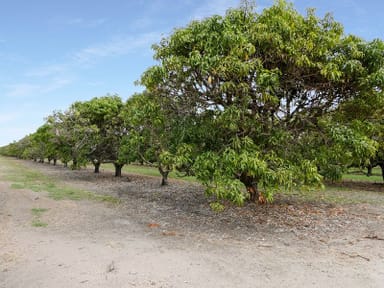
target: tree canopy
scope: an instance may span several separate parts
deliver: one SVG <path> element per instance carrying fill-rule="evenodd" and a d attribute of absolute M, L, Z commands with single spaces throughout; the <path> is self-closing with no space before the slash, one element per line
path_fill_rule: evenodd
<path fill-rule="evenodd" d="M 228 10 L 225 16 L 215 16 L 191 23 L 186 27 L 177 29 L 154 47 L 155 57 L 160 63 L 143 73 L 142 82 L 150 92 L 171 102 L 174 109 L 195 117 L 207 119 L 214 131 L 214 145 L 205 145 L 206 140 L 212 143 L 212 130 L 207 130 L 205 135 L 201 135 L 197 145 L 200 152 L 194 166 L 194 173 L 208 186 L 208 191 L 221 198 L 229 198 L 240 204 L 246 195 L 242 192 L 242 183 L 246 186 L 252 200 L 264 196 L 257 191 L 260 186 L 264 195 L 270 200 L 273 191 L 285 187 L 313 185 L 322 182 L 319 172 L 326 171 L 324 163 L 333 158 L 335 150 L 342 154 L 351 153 L 362 162 L 374 153 L 376 143 L 357 133 L 353 133 L 348 123 L 338 123 L 326 121 L 342 107 L 347 107 L 349 103 L 381 100 L 384 71 L 380 64 L 383 60 L 382 42 L 378 40 L 368 43 L 355 36 L 343 34 L 343 27 L 328 14 L 323 18 L 318 18 L 313 9 L 308 10 L 305 16 L 300 15 L 291 4 L 284 1 L 277 1 L 273 6 L 258 14 L 246 5 L 239 9 Z"/>

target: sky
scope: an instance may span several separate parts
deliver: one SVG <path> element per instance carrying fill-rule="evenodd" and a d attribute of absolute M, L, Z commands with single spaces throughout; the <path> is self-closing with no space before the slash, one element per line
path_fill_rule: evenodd
<path fill-rule="evenodd" d="M 175 28 L 184 27 L 193 20 L 198 20 L 216 14 L 223 15 L 228 8 L 239 7 L 239 0 L 66 0 L 0 0 L 0 146 L 6 145 L 33 132 L 44 123 L 44 119 L 54 111 L 67 109 L 74 101 L 85 101 L 108 94 L 118 94 L 125 100 L 136 92 L 141 92 L 143 88 L 134 84 L 145 70 L 155 64 L 151 45 L 158 43 L 162 38 L 170 35 Z M 293 0 L 295 8 L 303 14 L 310 7 L 316 8 L 316 14 L 321 17 L 327 12 L 332 13 L 335 19 L 343 24 L 346 33 L 359 36 L 368 41 L 377 38 L 384 39 L 384 0 L 325 0 L 321 1 L 309 0 Z M 256 0 L 257 12 L 273 4 L 273 0 Z"/>

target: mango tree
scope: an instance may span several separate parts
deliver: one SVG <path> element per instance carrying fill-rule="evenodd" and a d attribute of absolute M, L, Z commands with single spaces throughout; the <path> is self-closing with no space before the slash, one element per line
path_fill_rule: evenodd
<path fill-rule="evenodd" d="M 351 166 L 360 167 L 368 167 L 368 175 L 370 175 L 373 167 L 380 166 L 382 170 L 383 179 L 384 181 L 384 124 L 383 120 L 384 110 L 384 98 L 383 94 L 384 82 L 384 42 L 378 39 L 376 39 L 370 42 L 366 42 L 358 38 L 354 38 L 354 41 L 350 41 L 344 48 L 345 53 L 350 55 L 354 58 L 345 64 L 355 77 L 359 79 L 357 83 L 359 89 L 358 94 L 349 101 L 342 103 L 332 115 L 332 120 L 346 127 L 351 128 L 355 131 L 354 133 L 369 139 L 365 143 L 372 142 L 376 142 L 377 150 L 363 158 L 364 161 L 353 161 Z"/>
<path fill-rule="evenodd" d="M 78 105 L 79 116 L 83 119 L 87 119 L 87 123 L 92 127 L 92 140 L 87 156 L 94 166 L 94 172 L 98 174 L 101 163 L 113 163 L 115 167 L 115 176 L 121 176 L 121 172 L 122 168 L 125 163 L 120 161 L 119 156 L 119 151 L 122 137 L 124 134 L 124 128 L 120 113 L 124 105 L 121 99 L 118 95 L 107 95 L 103 97 L 96 97 L 88 101 L 85 101 Z"/>
<path fill-rule="evenodd" d="M 81 102 L 74 102 L 65 112 L 56 111 L 48 117 L 47 121 L 53 128 L 56 142 L 58 149 L 58 154 L 61 161 L 67 166 L 67 163 L 72 160 L 71 169 L 79 169 L 80 167 L 88 162 L 87 156 L 93 144 L 93 136 L 96 128 L 90 124 L 88 119 L 81 117 L 79 109 Z"/>
<path fill-rule="evenodd" d="M 17 141 L 15 141 L 5 146 L 1 147 L 0 151 L 1 155 L 12 157 L 15 157 L 21 159 L 36 159 L 37 162 L 37 160 L 32 153 L 31 134 L 30 134 Z"/>
<path fill-rule="evenodd" d="M 194 21 L 184 28 L 176 29 L 172 35 L 161 40 L 154 48 L 158 65 L 149 68 L 143 75 L 141 81 L 151 93 L 162 99 L 159 103 L 175 110 L 173 114 L 181 113 L 195 118 L 197 122 L 207 123 L 207 128 L 197 144 L 200 153 L 194 164 L 194 173 L 207 187 L 207 191 L 220 199 L 227 198 L 240 204 L 248 197 L 253 201 L 271 200 L 274 191 L 285 188 L 320 185 L 322 177 L 319 173 L 316 152 L 321 153 L 323 147 L 311 146 L 312 142 L 306 142 L 309 136 L 317 133 L 320 121 L 329 114 L 334 113 L 342 103 L 367 97 L 379 90 L 369 79 L 377 74 L 381 77 L 382 73 L 379 67 L 371 69 L 372 59 L 360 53 L 359 47 L 364 48 L 368 44 L 356 37 L 344 35 L 342 26 L 329 15 L 319 19 L 311 8 L 305 16 L 298 13 L 293 6 L 285 1 L 276 1 L 274 5 L 259 14 L 253 11 L 247 1 L 243 1 L 243 7 L 228 10 L 225 16 L 213 16 L 200 21 Z M 303 149 L 313 149 L 312 153 L 302 153 Z M 367 149 L 372 151 L 372 143 L 367 143 Z M 243 192 L 244 185 L 248 194 Z"/>
<path fill-rule="evenodd" d="M 36 130 L 37 131 L 30 136 L 32 149 L 35 151 L 35 157 L 39 158 L 39 162 L 43 163 L 45 159 L 48 159 L 49 164 L 53 160 L 54 166 L 56 163 L 58 153 L 57 148 L 53 126 L 49 123 L 45 123 Z"/>
<path fill-rule="evenodd" d="M 153 165 L 157 167 L 162 177 L 161 185 L 168 185 L 168 174 L 175 168 L 180 159 L 178 151 L 183 148 L 182 144 L 184 137 L 177 132 L 183 128 L 183 117 L 179 116 L 171 111 L 166 103 L 160 103 L 159 101 L 168 100 L 146 92 L 140 94 L 136 94 L 127 101 L 126 108 L 123 114 L 126 120 L 127 134 L 122 154 L 126 155 L 131 161 L 138 161 L 152 166 Z"/>

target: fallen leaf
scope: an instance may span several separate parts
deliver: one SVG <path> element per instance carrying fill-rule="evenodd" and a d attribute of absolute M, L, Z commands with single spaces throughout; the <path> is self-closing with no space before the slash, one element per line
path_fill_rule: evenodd
<path fill-rule="evenodd" d="M 176 232 L 174 231 L 164 231 L 163 230 L 162 235 L 167 236 L 176 236 Z"/>

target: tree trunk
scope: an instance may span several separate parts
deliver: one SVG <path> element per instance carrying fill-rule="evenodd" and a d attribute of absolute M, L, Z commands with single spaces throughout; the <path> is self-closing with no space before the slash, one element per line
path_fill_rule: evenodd
<path fill-rule="evenodd" d="M 382 163 L 380 163 L 379 166 L 380 166 L 382 171 L 382 177 L 384 182 L 384 162 Z"/>
<path fill-rule="evenodd" d="M 164 171 L 160 172 L 162 176 L 161 186 L 165 186 L 168 185 L 168 179 L 169 171 Z"/>
<path fill-rule="evenodd" d="M 373 167 L 374 166 L 370 165 L 368 166 L 367 167 L 367 174 L 368 178 L 370 176 L 372 176 L 372 171 Z"/>
<path fill-rule="evenodd" d="M 168 167 L 164 169 L 160 164 L 158 168 L 158 169 L 162 177 L 161 186 L 164 186 L 168 185 L 168 177 L 170 170 Z"/>
<path fill-rule="evenodd" d="M 57 163 L 57 159 L 55 157 L 53 160 L 53 164 L 55 167 Z"/>
<path fill-rule="evenodd" d="M 99 161 L 93 161 L 94 169 L 94 173 L 99 173 L 100 169 L 101 162 Z"/>
<path fill-rule="evenodd" d="M 77 170 L 79 167 L 78 163 L 77 158 L 73 158 L 72 163 L 72 165 L 71 169 L 73 170 Z"/>
<path fill-rule="evenodd" d="M 240 181 L 245 185 L 246 189 L 249 194 L 249 200 L 252 202 L 259 202 L 260 204 L 264 204 L 265 202 L 265 200 L 263 196 L 259 191 L 258 188 L 258 184 L 255 178 L 256 177 L 246 175 L 246 173 L 242 173 L 239 178 Z"/>
<path fill-rule="evenodd" d="M 168 185 L 168 176 L 169 172 L 166 172 L 162 174 L 162 177 L 161 186 L 165 186 Z"/>
<path fill-rule="evenodd" d="M 66 169 L 68 166 L 68 162 L 64 162 L 63 164 Z"/>
<path fill-rule="evenodd" d="M 114 163 L 115 171 L 115 177 L 121 177 L 122 175 L 122 167 L 125 165 L 123 164 Z"/>

